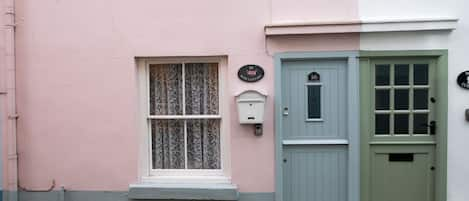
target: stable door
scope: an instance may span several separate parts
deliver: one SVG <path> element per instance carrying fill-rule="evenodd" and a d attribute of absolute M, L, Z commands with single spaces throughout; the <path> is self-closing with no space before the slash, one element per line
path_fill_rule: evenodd
<path fill-rule="evenodd" d="M 369 86 L 370 94 L 371 104 L 367 106 L 373 109 L 362 108 L 371 113 L 370 118 L 362 120 L 369 123 L 370 133 L 363 133 L 363 146 L 368 146 L 369 153 L 362 156 L 370 162 L 362 164 L 369 170 L 364 172 L 365 191 L 364 200 L 375 201 L 435 201 L 435 171 L 438 165 L 435 159 L 436 147 L 438 143 L 438 123 L 435 109 L 440 102 L 436 89 L 435 68 L 435 60 L 423 58 L 408 59 L 410 58 L 403 58 L 401 59 L 374 59 L 369 62 L 371 71 Z"/>
<path fill-rule="evenodd" d="M 313 59 L 309 60 L 287 61 L 282 63 L 282 137 L 281 141 L 283 153 L 282 169 L 283 201 L 348 201 L 348 174 L 349 142 L 347 110 L 348 94 L 347 60 L 327 60 Z"/>

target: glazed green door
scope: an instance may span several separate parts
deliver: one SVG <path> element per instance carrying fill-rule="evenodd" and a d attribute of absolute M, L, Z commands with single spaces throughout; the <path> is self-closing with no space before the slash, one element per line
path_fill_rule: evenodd
<path fill-rule="evenodd" d="M 347 60 L 300 60 L 298 61 L 289 61 L 282 63 L 282 138 L 283 160 L 282 170 L 283 190 L 283 201 L 348 201 L 348 161 L 349 145 L 347 125 Z"/>
<path fill-rule="evenodd" d="M 435 120 L 436 113 L 434 109 L 438 101 L 435 89 L 435 81 L 434 77 L 435 63 L 430 59 L 377 59 L 371 61 L 371 106 L 371 133 L 367 136 L 370 149 L 369 161 L 370 175 L 369 196 L 371 201 L 433 201 L 435 190 L 434 185 L 436 134 L 438 124 Z"/>

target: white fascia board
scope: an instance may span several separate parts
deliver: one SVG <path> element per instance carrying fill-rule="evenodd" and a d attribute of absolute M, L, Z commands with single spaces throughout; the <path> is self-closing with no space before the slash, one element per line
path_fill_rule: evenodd
<path fill-rule="evenodd" d="M 328 22 L 307 22 L 285 23 L 274 23 L 265 26 L 265 36 L 285 35 L 318 34 L 347 33 L 360 33 L 383 32 L 393 32 L 416 31 L 431 31 L 429 30 L 438 31 L 436 30 L 445 31 L 450 31 L 456 29 L 458 18 L 422 18 L 418 19 L 380 19 L 356 21 Z"/>
<path fill-rule="evenodd" d="M 434 19 L 423 19 L 389 20 L 370 20 L 362 21 L 361 26 L 361 33 L 380 32 L 413 31 L 427 31 L 434 30 L 432 31 L 443 30 L 448 30 L 448 31 L 456 29 L 458 19 L 454 18 L 438 18 Z"/>

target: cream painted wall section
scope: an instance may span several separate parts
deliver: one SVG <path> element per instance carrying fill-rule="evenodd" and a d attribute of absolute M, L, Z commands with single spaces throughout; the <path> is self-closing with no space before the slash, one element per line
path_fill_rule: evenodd
<path fill-rule="evenodd" d="M 359 10 L 360 20 L 381 19 L 406 19 L 413 18 L 446 17 L 450 17 L 455 15 L 451 1 L 437 0 L 369 0 L 359 0 Z"/>
<path fill-rule="evenodd" d="M 469 49 L 469 13 L 467 10 L 469 3 L 467 0 L 451 0 L 447 1 L 433 0 L 396 0 L 392 1 L 382 0 L 360 0 L 360 18 L 364 20 L 373 19 L 400 19 L 423 18 L 454 17 L 459 18 L 457 29 L 451 32 L 439 31 L 384 33 L 361 33 L 360 46 L 362 50 L 410 50 L 433 49 L 448 49 L 449 53 L 449 80 L 448 87 L 449 97 L 448 120 L 448 178 L 447 191 L 448 201 L 464 201 L 468 199 L 469 195 L 469 182 L 466 181 L 469 176 L 469 156 L 467 152 L 469 144 L 469 123 L 464 120 L 464 110 L 469 107 L 469 91 L 461 89 L 456 83 L 456 79 L 459 73 L 469 69 L 468 55 Z"/>

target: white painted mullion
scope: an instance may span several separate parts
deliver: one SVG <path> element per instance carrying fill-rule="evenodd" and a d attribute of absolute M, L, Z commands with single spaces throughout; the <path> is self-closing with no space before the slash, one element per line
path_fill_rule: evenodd
<path fill-rule="evenodd" d="M 185 96 L 185 63 L 182 63 L 182 100 L 183 118 L 186 114 L 186 110 Z M 187 121 L 186 119 L 182 120 L 184 121 L 184 165 L 185 163 L 184 169 L 188 169 L 187 150 Z"/>
<path fill-rule="evenodd" d="M 409 94 L 409 110 L 411 111 L 409 115 L 409 132 L 410 136 L 413 136 L 414 123 L 414 114 L 415 112 L 414 107 L 414 103 L 413 105 L 414 100 L 413 98 L 415 86 L 414 85 L 414 64 L 410 63 L 412 64 L 409 64 L 410 71 L 409 76 L 409 87 L 410 85 Z"/>
<path fill-rule="evenodd" d="M 394 64 L 390 64 L 390 81 L 389 85 L 391 86 L 390 93 L 390 105 L 389 126 L 389 134 L 392 136 L 394 136 L 394 112 L 395 105 L 394 101 L 395 97 L 395 91 L 394 86 L 395 78 L 394 73 L 395 75 L 395 66 Z"/>

